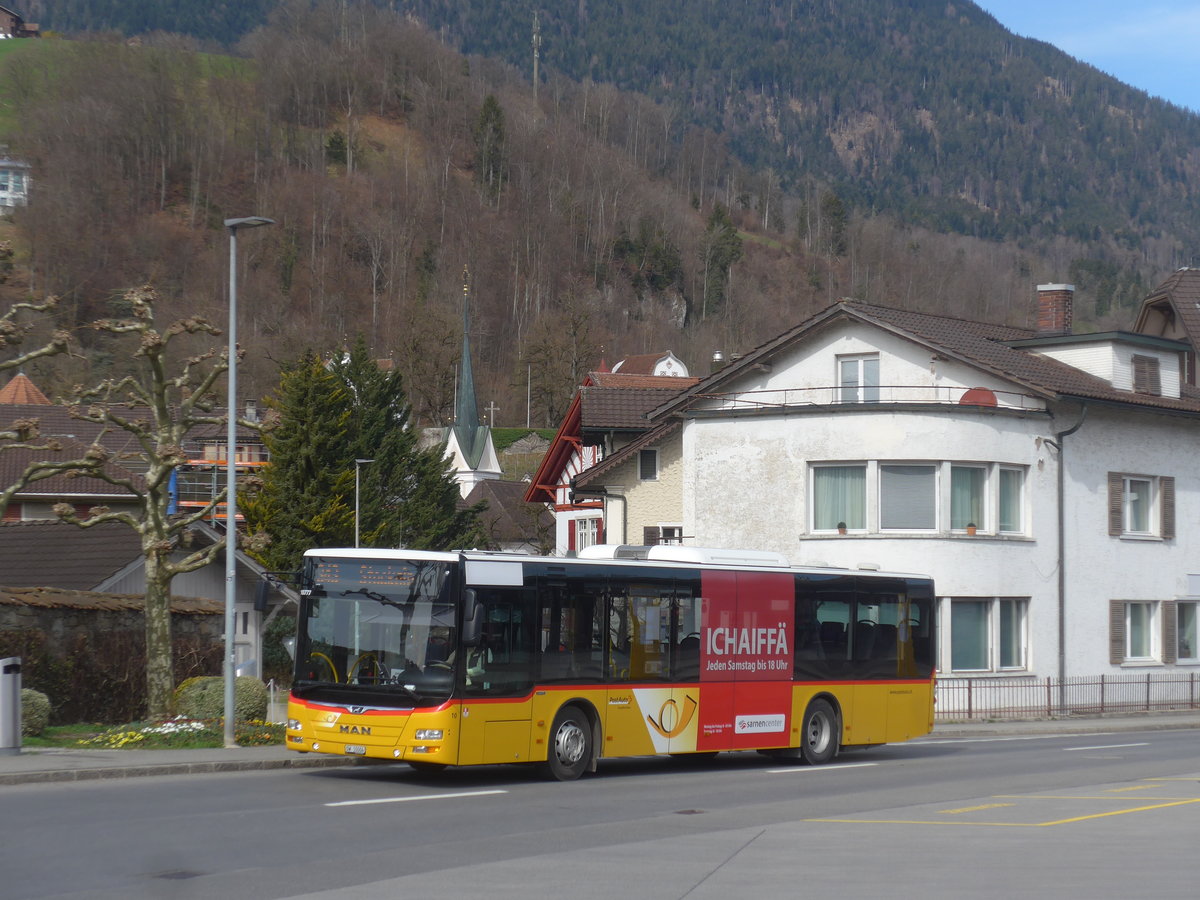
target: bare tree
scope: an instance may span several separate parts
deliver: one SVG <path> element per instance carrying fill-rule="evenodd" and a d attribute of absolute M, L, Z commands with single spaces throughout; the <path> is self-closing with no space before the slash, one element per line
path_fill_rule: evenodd
<path fill-rule="evenodd" d="M 216 381 L 228 368 L 228 356 L 213 349 L 178 360 L 175 342 L 187 336 L 218 336 L 221 332 L 202 317 L 183 318 L 160 331 L 154 321 L 155 290 L 148 286 L 125 292 L 130 317 L 97 321 L 94 328 L 115 336 L 130 335 L 140 342 L 132 355 L 133 374 L 104 380 L 92 387 L 75 389 L 71 414 L 102 426 L 101 435 L 89 450 L 87 463 L 75 469 L 127 491 L 137 499 L 129 510 L 97 507 L 81 518 L 69 504 L 59 504 L 54 510 L 61 520 L 87 529 L 110 521 L 125 524 L 140 536 L 146 576 L 145 610 L 149 715 L 154 718 L 167 716 L 173 688 L 170 596 L 173 577 L 204 567 L 215 560 L 225 547 L 225 540 L 189 551 L 188 538 L 191 526 L 209 516 L 226 495 L 222 492 L 188 515 L 170 515 L 170 476 L 186 460 L 182 441 L 197 425 L 220 425 L 226 418 L 213 412 Z M 103 436 L 111 431 L 126 432 L 135 448 L 116 459 L 141 472 L 134 476 L 103 465 L 111 456 L 102 446 Z"/>

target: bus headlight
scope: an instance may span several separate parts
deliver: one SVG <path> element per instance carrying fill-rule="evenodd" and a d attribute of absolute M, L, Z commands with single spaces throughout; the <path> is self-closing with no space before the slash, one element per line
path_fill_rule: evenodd
<path fill-rule="evenodd" d="M 302 730 L 302 723 L 298 720 L 290 717 L 287 721 L 286 726 L 287 730 Z"/>
<path fill-rule="evenodd" d="M 416 740 L 441 740 L 443 737 L 443 729 L 417 729 L 414 736 Z"/>

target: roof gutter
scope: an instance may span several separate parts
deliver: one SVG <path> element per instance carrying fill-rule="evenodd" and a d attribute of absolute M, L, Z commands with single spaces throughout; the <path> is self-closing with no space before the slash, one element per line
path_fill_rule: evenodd
<path fill-rule="evenodd" d="M 621 530 L 621 539 L 617 543 L 624 545 L 628 543 L 627 536 L 628 520 L 627 511 L 628 506 L 626 495 L 619 493 L 615 493 L 604 487 L 576 489 L 573 478 L 569 494 L 570 501 L 573 505 L 577 497 L 593 497 L 601 499 L 604 505 L 605 543 L 613 543 L 608 532 L 608 504 L 610 500 L 619 500 L 622 505 Z"/>

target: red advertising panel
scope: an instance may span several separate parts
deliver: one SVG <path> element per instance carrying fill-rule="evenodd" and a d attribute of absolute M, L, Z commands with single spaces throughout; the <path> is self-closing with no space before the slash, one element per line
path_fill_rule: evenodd
<path fill-rule="evenodd" d="M 794 590 L 794 578 L 786 573 L 746 572 L 705 572 L 702 577 L 701 650 L 701 698 L 697 746 L 699 750 L 734 749 L 788 744 L 790 721 Z"/>

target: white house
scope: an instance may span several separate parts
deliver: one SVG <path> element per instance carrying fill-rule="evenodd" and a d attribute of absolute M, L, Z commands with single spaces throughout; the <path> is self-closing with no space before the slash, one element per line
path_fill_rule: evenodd
<path fill-rule="evenodd" d="M 1200 599 L 1200 477 L 1196 464 L 1200 424 L 1200 391 L 1196 390 L 1193 344 L 1181 298 L 1200 293 L 1200 271 L 1185 270 L 1147 300 L 1144 333 L 1072 334 L 1070 285 L 1041 285 L 1036 331 L 842 301 L 693 385 L 648 414 L 656 429 L 575 481 L 576 486 L 623 494 L 621 508 L 606 503 L 605 518 L 622 516 L 638 486 L 633 454 L 678 443 L 681 526 L 687 544 L 780 551 L 796 563 L 932 574 L 940 597 L 939 671 L 947 676 L 1055 678 L 1200 669 L 1196 612 Z M 644 518 L 624 524 L 634 541 L 655 523 Z"/>

